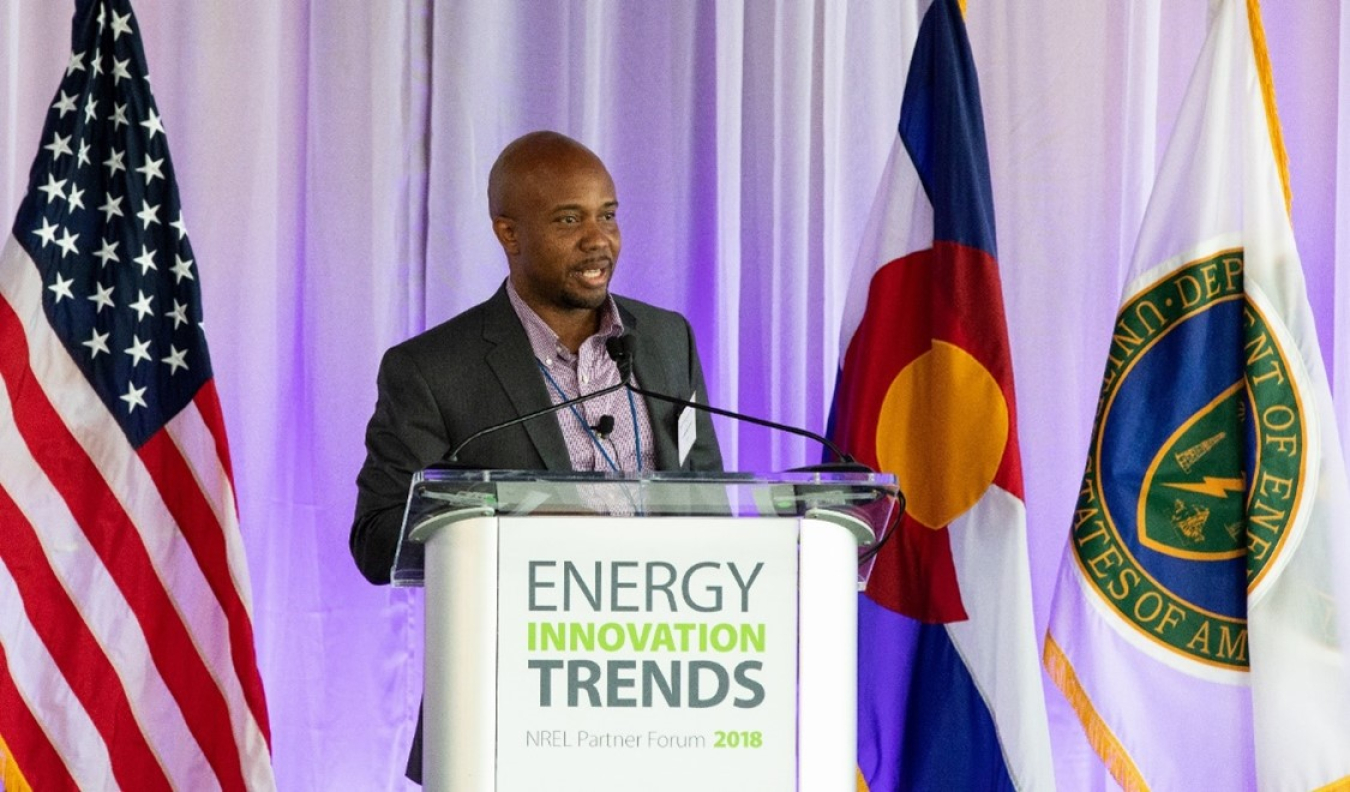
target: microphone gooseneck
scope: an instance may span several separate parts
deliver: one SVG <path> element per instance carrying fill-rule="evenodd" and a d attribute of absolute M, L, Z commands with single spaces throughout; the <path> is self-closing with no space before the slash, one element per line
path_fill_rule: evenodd
<path fill-rule="evenodd" d="M 527 421 L 565 409 L 577 404 L 620 390 L 625 387 L 625 383 L 621 382 L 602 389 L 581 395 L 517 417 L 510 420 L 488 426 L 470 435 L 461 442 L 448 454 L 444 458 L 446 462 L 453 464 L 458 462 L 458 454 L 473 441 L 485 435 L 493 433 Z"/>
<path fill-rule="evenodd" d="M 858 466 L 857 461 L 828 438 L 808 430 L 724 409 L 647 390 L 632 384 L 631 376 L 637 343 L 636 337 L 626 333 L 620 336 L 608 339 L 605 348 L 620 370 L 621 384 L 634 393 L 676 405 L 705 411 L 811 439 L 827 448 L 841 462 L 849 466 Z"/>

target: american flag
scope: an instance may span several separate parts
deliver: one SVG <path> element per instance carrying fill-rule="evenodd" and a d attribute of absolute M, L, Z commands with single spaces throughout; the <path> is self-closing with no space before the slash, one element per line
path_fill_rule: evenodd
<path fill-rule="evenodd" d="M 139 30 L 127 0 L 80 0 L 75 7 L 70 60 L 46 120 L 24 198 L 0 260 L 0 692 L 0 790 L 274 789 L 268 720 L 250 620 L 249 583 L 238 526 L 227 444 L 202 326 L 199 272 L 185 227 L 162 119 L 151 94 Z"/>

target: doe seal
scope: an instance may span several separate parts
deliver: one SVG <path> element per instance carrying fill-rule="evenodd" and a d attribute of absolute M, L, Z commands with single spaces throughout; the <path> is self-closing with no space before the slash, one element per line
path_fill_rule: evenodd
<path fill-rule="evenodd" d="M 1243 251 L 1230 250 L 1188 263 L 1139 292 L 1118 313 L 1074 525 L 1072 547 L 1081 573 L 1126 630 L 1142 635 L 1182 663 L 1247 671 L 1246 597 L 1278 555 L 1294 515 L 1304 477 L 1306 426 L 1284 352 L 1259 308 L 1243 292 Z"/>

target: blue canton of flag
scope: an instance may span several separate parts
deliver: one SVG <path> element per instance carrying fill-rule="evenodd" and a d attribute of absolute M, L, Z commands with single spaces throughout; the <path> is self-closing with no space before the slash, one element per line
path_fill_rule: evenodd
<path fill-rule="evenodd" d="M 39 269 L 45 287 L 44 306 L 51 323 L 76 362 L 136 447 L 185 406 L 212 374 L 201 325 L 200 291 L 163 125 L 148 85 L 146 63 L 129 14 L 110 13 L 102 5 L 96 18 L 91 14 L 85 24 L 98 28 L 79 38 L 92 49 L 74 52 L 43 131 L 41 151 L 32 168 L 27 192 L 12 231 Z"/>

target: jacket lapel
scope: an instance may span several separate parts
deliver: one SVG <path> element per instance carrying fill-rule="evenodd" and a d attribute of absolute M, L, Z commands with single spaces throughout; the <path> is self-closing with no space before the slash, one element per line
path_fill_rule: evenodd
<path fill-rule="evenodd" d="M 549 407 L 551 403 L 537 370 L 537 364 L 527 335 L 512 307 L 503 285 L 488 302 L 484 324 L 484 337 L 491 347 L 484 358 L 519 416 Z M 570 470 L 571 462 L 557 419 L 553 416 L 540 416 L 521 424 L 542 459 L 546 470 Z"/>
<path fill-rule="evenodd" d="M 619 307 L 626 333 L 633 335 L 637 342 L 637 351 L 634 357 L 634 375 L 637 385 L 645 390 L 679 398 L 688 398 L 688 394 L 676 393 L 677 381 L 668 368 L 669 356 L 662 354 L 660 338 L 644 333 L 635 316 L 621 305 Z M 667 402 L 643 396 L 651 423 L 655 444 L 654 452 L 657 470 L 680 470 L 678 456 L 677 415 L 679 408 Z"/>

